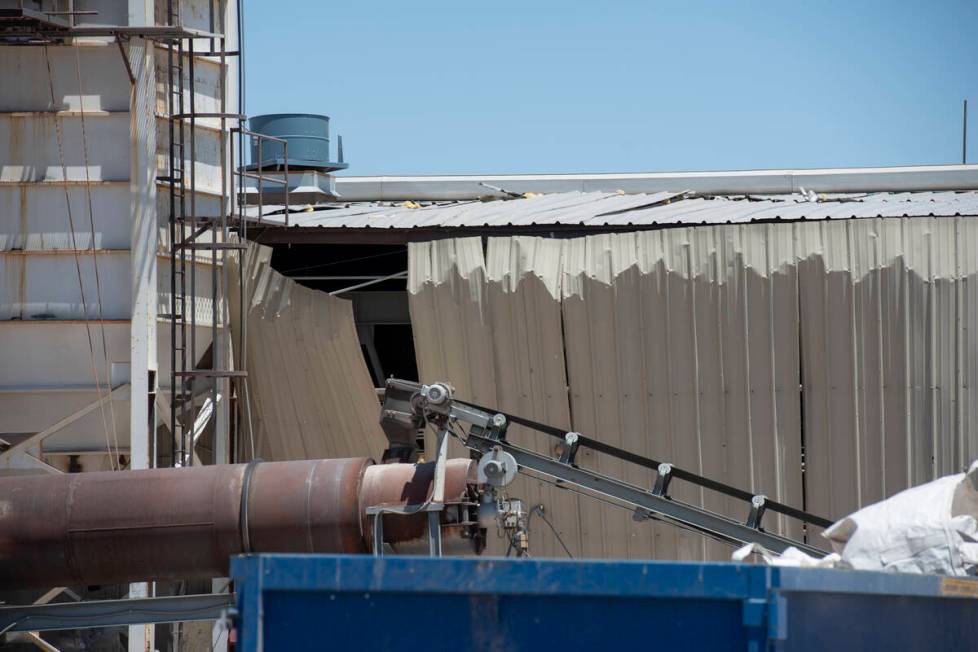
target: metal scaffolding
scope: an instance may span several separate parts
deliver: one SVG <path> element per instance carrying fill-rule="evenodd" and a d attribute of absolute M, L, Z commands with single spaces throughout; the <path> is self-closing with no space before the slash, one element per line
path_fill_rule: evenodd
<path fill-rule="evenodd" d="M 223 26 L 219 26 L 218 33 L 209 35 L 210 50 L 203 52 L 195 50 L 195 39 L 181 36 L 162 41 L 167 50 L 167 95 L 169 144 L 168 173 L 160 178 L 169 185 L 169 235 L 171 248 L 169 321 L 170 325 L 171 378 L 170 421 L 173 438 L 170 462 L 174 467 L 194 465 L 194 447 L 212 413 L 216 414 L 217 403 L 227 397 L 220 396 L 218 378 L 246 378 L 246 371 L 232 369 L 232 361 L 219 346 L 218 327 L 220 319 L 226 320 L 222 279 L 218 273 L 218 264 L 225 251 L 245 249 L 244 241 L 230 242 L 227 182 L 229 161 L 233 161 L 227 140 L 227 120 L 245 121 L 243 114 L 226 112 L 226 58 L 241 53 L 227 50 Z M 197 204 L 196 141 L 197 119 L 218 118 L 221 126 L 221 192 L 219 213 L 215 215 L 200 215 Z M 219 112 L 197 112 L 195 86 L 195 59 L 199 56 L 217 56 L 221 62 L 221 107 Z M 209 251 L 211 272 L 211 352 L 209 367 L 198 365 L 202 355 L 197 340 L 199 302 L 195 265 Z M 179 2 L 167 0 L 168 23 L 174 28 L 180 25 Z M 210 379 L 210 386 L 200 393 L 200 381 Z"/>

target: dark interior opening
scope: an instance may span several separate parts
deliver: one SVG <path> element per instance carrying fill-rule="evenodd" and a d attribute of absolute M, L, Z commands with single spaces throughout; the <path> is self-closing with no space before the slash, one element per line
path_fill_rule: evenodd
<path fill-rule="evenodd" d="M 274 245 L 272 260 L 273 268 L 307 287 L 325 292 L 345 291 L 336 296 L 352 301 L 357 330 L 364 359 L 376 387 L 383 386 L 385 378 L 392 376 L 412 380 L 419 380 L 406 291 L 406 277 L 378 280 L 384 277 L 407 272 L 407 247 L 403 245 L 303 244 Z"/>

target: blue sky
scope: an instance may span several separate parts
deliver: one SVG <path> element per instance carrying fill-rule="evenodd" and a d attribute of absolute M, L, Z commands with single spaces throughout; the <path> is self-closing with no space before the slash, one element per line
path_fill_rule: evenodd
<path fill-rule="evenodd" d="M 343 134 L 350 175 L 655 171 L 959 163 L 961 154 L 961 101 L 967 97 L 972 105 L 968 159 L 978 163 L 978 2 L 694 2 L 580 2 L 482 2 L 255 0 L 246 2 L 247 113 L 308 112 L 331 115 L 333 133 Z"/>

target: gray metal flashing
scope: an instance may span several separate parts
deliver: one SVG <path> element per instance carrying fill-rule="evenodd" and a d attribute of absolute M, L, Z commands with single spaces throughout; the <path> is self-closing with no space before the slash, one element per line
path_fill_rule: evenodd
<path fill-rule="evenodd" d="M 604 192 L 649 193 L 684 188 L 700 194 L 792 194 L 803 188 L 817 192 L 875 192 L 978 189 L 978 165 L 939 165 L 892 167 L 860 168 L 638 173 L 463 175 L 443 176 L 386 176 L 336 177 L 337 191 L 348 201 L 394 201 L 469 200 L 488 195 L 503 196 L 486 186 L 495 186 L 509 192 L 523 193 Z"/>

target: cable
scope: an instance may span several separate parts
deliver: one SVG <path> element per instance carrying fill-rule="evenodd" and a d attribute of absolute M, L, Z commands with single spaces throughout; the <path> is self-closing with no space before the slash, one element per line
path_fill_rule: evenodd
<path fill-rule="evenodd" d="M 526 471 L 522 471 L 529 476 L 541 482 L 550 484 L 559 489 L 565 490 L 623 510 L 633 514 L 635 510 L 627 506 L 588 492 L 579 490 L 573 487 L 559 484 L 540 475 Z M 735 542 L 724 539 L 709 532 L 697 529 L 680 522 L 660 517 L 649 513 L 648 519 L 667 524 L 682 530 L 696 534 L 703 537 L 728 546 L 737 547 L 742 546 L 741 542 Z"/>
<path fill-rule="evenodd" d="M 223 637 L 227 636 L 230 630 L 226 623 L 222 620 L 218 621 L 222 624 L 220 631 L 212 643 L 211 652 L 214 652 L 221 641 Z"/>
<path fill-rule="evenodd" d="M 83 316 L 89 347 L 91 369 L 96 388 L 96 392 L 100 403 L 99 408 L 103 426 L 111 470 L 116 470 L 115 462 L 113 458 L 108 425 L 106 419 L 102 391 L 102 386 L 97 370 L 94 345 L 90 325 L 87 318 L 87 308 L 75 229 L 68 186 L 68 176 L 64 153 L 62 120 L 57 111 L 57 102 L 54 90 L 53 79 L 48 46 L 43 45 L 48 78 L 48 83 L 56 130 L 56 137 L 58 149 L 70 236 L 78 283 Z M 108 396 L 111 403 L 112 388 L 109 387 Z"/>
<path fill-rule="evenodd" d="M 551 522 L 544 514 L 544 505 L 538 504 L 531 509 L 528 515 L 526 528 L 528 532 L 530 529 L 530 524 L 532 517 L 535 513 L 539 515 L 542 520 L 550 527 L 556 539 L 560 544 L 569 558 L 574 559 L 573 555 L 563 540 L 555 527 Z"/>
<path fill-rule="evenodd" d="M 462 444 L 467 447 L 468 445 L 467 437 L 462 434 L 458 432 L 453 428 L 454 424 L 450 422 L 448 426 L 448 430 L 450 434 L 456 438 Z"/>
<path fill-rule="evenodd" d="M 105 368 L 106 385 L 112 392 L 111 371 L 108 353 L 103 312 L 103 305 L 97 251 L 95 244 L 96 234 L 93 213 L 93 207 L 87 143 L 87 135 L 84 105 L 84 95 L 80 65 L 80 47 L 76 43 L 73 47 L 75 54 L 75 64 L 79 95 L 79 106 L 82 140 L 82 148 L 85 176 L 85 188 L 91 237 L 90 245 L 92 250 L 93 264 L 95 278 L 99 325 L 102 342 L 102 349 Z M 119 460 L 119 442 L 113 401 L 109 399 L 110 418 L 115 449 L 114 454 L 110 449 L 109 454 L 117 461 Z"/>
<path fill-rule="evenodd" d="M 23 622 L 27 619 L 26 617 L 24 618 L 17 619 L 13 621 L 8 625 L 2 629 L 0 629 L 0 638 L 14 627 Z"/>

